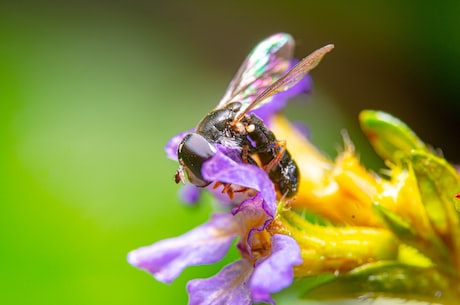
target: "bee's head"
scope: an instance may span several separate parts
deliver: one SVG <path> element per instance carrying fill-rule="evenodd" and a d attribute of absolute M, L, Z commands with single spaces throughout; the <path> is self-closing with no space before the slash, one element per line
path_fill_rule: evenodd
<path fill-rule="evenodd" d="M 195 133 L 187 134 L 178 147 L 178 159 L 181 167 L 176 175 L 176 183 L 183 179 L 182 171 L 185 171 L 189 181 L 197 187 L 204 187 L 210 184 L 212 182 L 207 181 L 203 178 L 201 170 L 204 162 L 208 160 L 216 153 L 216 149 L 214 147 L 209 141 L 199 134 Z"/>

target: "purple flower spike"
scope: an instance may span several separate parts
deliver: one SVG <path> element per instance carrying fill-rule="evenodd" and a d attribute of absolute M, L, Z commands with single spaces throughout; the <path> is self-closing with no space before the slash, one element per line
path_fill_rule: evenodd
<path fill-rule="evenodd" d="M 264 210 L 267 211 L 270 216 L 274 216 L 276 209 L 276 194 L 274 188 L 273 183 L 264 170 L 254 165 L 242 163 L 237 163 L 219 150 L 218 150 L 212 158 L 203 164 L 202 173 L 205 179 L 209 181 L 218 181 L 255 189 L 260 192 L 264 200 Z"/>
<path fill-rule="evenodd" d="M 271 249 L 271 255 L 264 260 L 258 261 L 250 281 L 250 286 L 253 302 L 265 302 L 274 304 L 274 300 L 270 297 L 270 293 L 275 293 L 287 287 L 292 283 L 294 275 L 293 272 L 293 266 L 303 263 L 300 253 L 300 249 L 296 241 L 292 238 L 286 235 L 275 234 L 271 239 L 272 244 Z"/>
<path fill-rule="evenodd" d="M 207 264 L 216 262 L 223 258 L 239 230 L 238 225 L 231 214 L 215 214 L 210 221 L 192 230 L 181 236 L 160 241 L 151 245 L 137 249 L 129 253 L 128 258 L 129 263 L 152 274 L 158 280 L 162 282 L 169 283 L 179 275 L 186 266 Z"/>
<path fill-rule="evenodd" d="M 177 153 L 178 151 L 178 147 L 186 135 L 194 132 L 195 130 L 196 129 L 192 129 L 187 131 L 179 133 L 170 139 L 165 146 L 165 151 L 168 158 L 177 161 L 178 157 Z"/>
<path fill-rule="evenodd" d="M 230 304 L 235 305 L 248 305 L 252 304 L 248 280 L 254 268 L 245 260 L 239 260 L 223 268 L 217 275 L 207 279 L 198 279 L 189 281 L 187 285 L 187 290 L 189 294 L 189 305 L 226 305 Z"/>

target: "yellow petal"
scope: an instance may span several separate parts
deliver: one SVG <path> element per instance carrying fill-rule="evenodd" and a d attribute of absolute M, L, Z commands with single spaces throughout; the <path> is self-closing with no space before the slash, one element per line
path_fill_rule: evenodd
<path fill-rule="evenodd" d="M 372 209 L 372 202 L 377 193 L 378 183 L 375 176 L 369 173 L 359 162 L 355 155 L 351 146 L 344 151 L 337 159 L 335 163 L 328 159 L 302 135 L 283 117 L 279 116 L 274 118 L 272 128 L 278 139 L 286 140 L 288 149 L 300 169 L 300 180 L 298 194 L 291 204 L 293 208 L 307 208 L 337 223 L 370 226 L 381 226 Z"/>

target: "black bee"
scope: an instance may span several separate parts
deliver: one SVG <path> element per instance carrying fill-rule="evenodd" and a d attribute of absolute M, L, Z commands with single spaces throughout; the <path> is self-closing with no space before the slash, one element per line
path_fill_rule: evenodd
<path fill-rule="evenodd" d="M 215 143 L 238 149 L 244 162 L 257 165 L 265 170 L 281 195 L 289 198 L 295 195 L 298 189 L 299 173 L 297 165 L 286 148 L 285 142 L 277 140 L 273 132 L 267 128 L 262 120 L 250 111 L 269 101 L 274 94 L 290 89 L 300 81 L 311 70 L 318 64 L 324 55 L 332 49 L 334 45 L 328 45 L 315 51 L 289 70 L 292 58 L 294 46 L 294 39 L 288 34 L 280 33 L 271 36 L 259 44 L 247 57 L 229 86 L 225 95 L 216 108 L 207 114 L 197 126 L 195 132 L 185 136 L 178 147 L 178 160 L 180 165 L 175 177 L 176 184 L 180 181 L 185 182 L 184 171 L 190 182 L 199 187 L 204 187 L 213 182 L 204 180 L 201 172 L 202 164 L 216 154 Z M 228 185 L 224 189 L 230 197 L 234 196 L 231 189 Z"/>

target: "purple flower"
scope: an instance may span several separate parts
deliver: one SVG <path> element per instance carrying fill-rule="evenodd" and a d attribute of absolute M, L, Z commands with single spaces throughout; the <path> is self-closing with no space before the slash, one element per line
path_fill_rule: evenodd
<path fill-rule="evenodd" d="M 276 195 L 272 184 L 267 174 L 257 166 L 238 162 L 230 157 L 225 149 L 221 149 L 202 167 L 206 179 L 215 179 L 217 175 L 220 181 L 258 191 L 255 196 L 247 199 L 232 209 L 231 213 L 214 215 L 210 221 L 179 237 L 164 240 L 133 251 L 128 256 L 128 261 L 133 265 L 147 271 L 160 281 L 168 283 L 178 276 L 186 266 L 214 263 L 222 259 L 236 236 L 239 236 L 238 246 L 242 259 L 225 267 L 219 274 L 208 279 L 199 279 L 190 281 L 187 287 L 190 297 L 189 304 L 250 304 L 254 302 L 274 302 L 269 295 L 290 285 L 293 279 L 292 267 L 301 263 L 299 246 L 291 237 L 277 234 L 273 235 L 267 230 L 273 219 L 276 212 Z"/>
<path fill-rule="evenodd" d="M 277 292 L 287 287 L 291 284 L 293 277 L 292 267 L 301 263 L 300 250 L 295 240 L 288 236 L 276 234 L 271 239 L 272 247 L 272 251 L 271 255 L 259 260 L 255 265 L 244 259 L 239 260 L 226 266 L 216 275 L 207 279 L 197 279 L 190 281 L 187 285 L 187 290 L 190 296 L 189 305 L 221 304 L 236 304 L 240 305 L 258 302 L 275 303 L 269 294 Z"/>
<path fill-rule="evenodd" d="M 181 236 L 160 241 L 151 245 L 134 250 L 128 254 L 128 262 L 137 267 L 145 270 L 152 274 L 156 279 L 162 282 L 169 283 L 179 275 L 185 267 L 189 266 L 213 263 L 219 261 L 226 253 L 238 231 L 237 224 L 232 216 L 228 214 L 214 214 L 210 221 L 188 232 Z"/>

